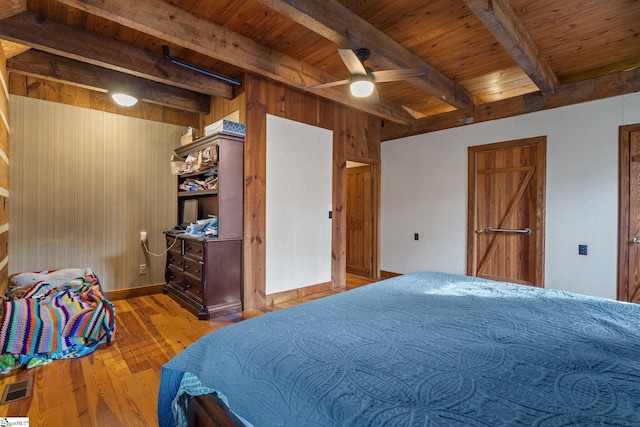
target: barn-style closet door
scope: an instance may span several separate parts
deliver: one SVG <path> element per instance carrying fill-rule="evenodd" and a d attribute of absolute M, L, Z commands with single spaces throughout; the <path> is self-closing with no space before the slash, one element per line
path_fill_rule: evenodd
<path fill-rule="evenodd" d="M 546 136 L 473 147 L 469 147 L 469 215 L 467 257 L 467 274 L 478 277 L 544 287 L 544 240 L 546 149 Z"/>

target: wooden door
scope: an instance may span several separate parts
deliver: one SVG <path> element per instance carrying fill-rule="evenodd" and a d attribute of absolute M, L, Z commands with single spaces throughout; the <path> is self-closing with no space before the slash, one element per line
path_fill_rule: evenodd
<path fill-rule="evenodd" d="M 546 136 L 474 147 L 469 147 L 469 213 L 467 259 L 467 275 L 544 287 L 544 240 L 546 149 Z"/>
<path fill-rule="evenodd" d="M 619 149 L 619 225 L 618 274 L 618 286 L 617 299 L 624 301 L 640 303 L 640 124 L 620 127 Z"/>
<path fill-rule="evenodd" d="M 347 169 L 347 193 L 346 264 L 346 272 L 373 277 L 373 257 L 372 248 L 373 244 L 372 197 L 372 185 L 371 166 L 352 167 Z"/>

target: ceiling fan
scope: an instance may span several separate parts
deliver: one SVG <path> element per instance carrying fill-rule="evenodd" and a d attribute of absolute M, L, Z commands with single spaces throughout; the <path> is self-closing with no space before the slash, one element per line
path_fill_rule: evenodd
<path fill-rule="evenodd" d="M 349 84 L 351 93 L 354 97 L 363 98 L 368 98 L 369 103 L 374 103 L 379 101 L 379 97 L 374 83 L 391 82 L 413 77 L 418 77 L 426 75 L 430 71 L 423 69 L 405 69 L 373 71 L 363 63 L 370 58 L 370 50 L 367 48 L 359 48 L 354 50 L 350 49 L 337 49 L 340 57 L 351 74 L 351 78 L 311 86 L 304 88 L 307 90 L 313 90 L 330 87 Z"/>

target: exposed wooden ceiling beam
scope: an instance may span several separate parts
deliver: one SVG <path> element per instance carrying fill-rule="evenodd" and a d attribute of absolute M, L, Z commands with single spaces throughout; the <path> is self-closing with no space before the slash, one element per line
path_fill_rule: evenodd
<path fill-rule="evenodd" d="M 380 66 L 387 69 L 410 68 L 421 68 L 429 71 L 425 77 L 416 77 L 407 79 L 410 83 L 435 96 L 444 102 L 459 109 L 467 110 L 473 107 L 473 96 L 464 88 L 446 76 L 422 59 L 351 11 L 337 0 L 325 0 L 321 2 L 304 0 L 257 0 L 262 3 L 324 37 L 342 46 L 354 49 L 361 47 L 371 48 L 372 54 L 370 60 Z"/>
<path fill-rule="evenodd" d="M 135 47 L 104 36 L 68 26 L 29 12 L 24 13 L 0 20 L 0 38 L 23 44 L 42 51 L 73 59 L 158 82 L 205 94 L 229 99 L 233 98 L 233 88 L 228 84 L 173 64 L 165 59 L 146 50 Z"/>
<path fill-rule="evenodd" d="M 0 0 L 0 19 L 3 19 L 25 11 L 27 10 L 26 4 L 26 0 Z"/>
<path fill-rule="evenodd" d="M 424 118 L 417 120 L 414 126 L 408 127 L 393 125 L 388 125 L 382 128 L 382 140 L 386 141 L 421 134 L 463 126 L 468 124 L 500 119 L 540 111 L 622 95 L 635 92 L 640 92 L 640 67 L 631 70 L 619 72 L 579 82 L 562 85 L 558 87 L 555 95 L 545 96 L 537 92 L 490 103 L 475 106 L 474 110 L 471 114 L 458 111 L 454 111 Z"/>
<path fill-rule="evenodd" d="M 55 81 L 76 86 L 103 93 L 118 92 L 123 92 L 133 95 L 142 101 L 186 111 L 206 114 L 210 112 L 211 96 L 163 84 L 126 74 L 32 49 L 6 61 L 8 71 Z"/>
<path fill-rule="evenodd" d="M 510 5 L 502 0 L 464 0 L 467 5 L 515 61 L 545 95 L 553 95 L 560 82 L 547 61 L 539 52 L 537 46 Z"/>
<path fill-rule="evenodd" d="M 250 72 L 299 88 L 336 80 L 334 76 L 280 52 L 262 45 L 255 41 L 228 30 L 205 19 L 200 18 L 162 0 L 141 0 L 134 2 L 127 0 L 60 0 L 59 2 L 135 29 L 167 41 L 171 43 L 236 66 Z M 376 104 L 358 103 L 341 87 L 316 92 L 321 96 L 394 122 L 408 125 L 415 119 L 399 105 L 383 100 Z"/>
<path fill-rule="evenodd" d="M 166 85 L 108 69 L 43 52 L 32 49 L 7 60 L 7 69 L 10 71 L 80 86 L 88 89 L 106 93 L 116 91 L 123 91 L 135 96 L 139 99 L 147 102 L 192 112 L 208 114 L 210 110 L 210 96 L 171 86 Z"/>

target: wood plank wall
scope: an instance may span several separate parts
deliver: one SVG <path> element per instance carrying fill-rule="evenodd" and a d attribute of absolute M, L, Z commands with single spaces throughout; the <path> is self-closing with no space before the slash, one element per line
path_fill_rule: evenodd
<path fill-rule="evenodd" d="M 265 209 L 266 189 L 266 116 L 269 114 L 323 128 L 333 130 L 333 184 L 332 261 L 332 288 L 339 289 L 346 287 L 346 208 L 346 161 L 351 160 L 379 164 L 380 156 L 380 120 L 363 113 L 355 111 L 318 97 L 257 76 L 245 75 L 243 88 L 232 101 L 213 100 L 210 116 L 203 117 L 203 126 L 239 109 L 241 120 L 247 124 L 247 135 L 245 141 L 245 214 L 244 269 L 244 299 L 245 309 L 259 309 L 266 305 L 265 247 L 266 213 Z"/>
<path fill-rule="evenodd" d="M 8 284 L 8 263 L 9 219 L 9 208 L 7 202 L 9 199 L 9 144 L 10 137 L 9 114 L 9 88 L 8 74 L 6 68 L 6 59 L 3 47 L 0 43 L 0 204 L 0 296 L 5 294 Z"/>

